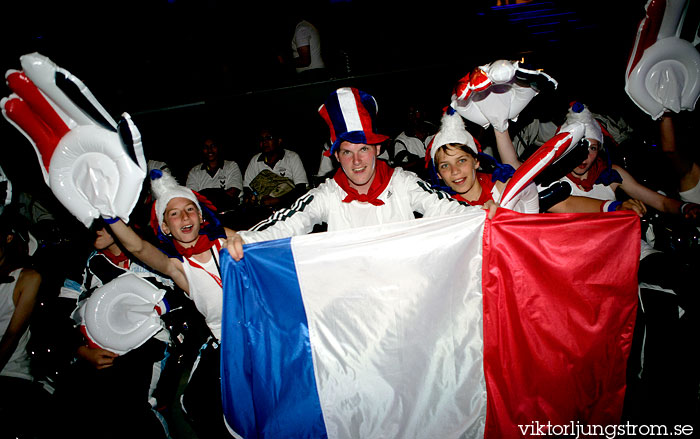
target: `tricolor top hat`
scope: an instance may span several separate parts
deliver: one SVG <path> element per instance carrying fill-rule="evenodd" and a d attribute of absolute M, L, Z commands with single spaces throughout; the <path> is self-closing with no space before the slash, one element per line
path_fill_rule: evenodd
<path fill-rule="evenodd" d="M 333 92 L 319 109 L 320 114 L 329 126 L 332 145 L 330 151 L 331 155 L 343 141 L 360 144 L 378 144 L 388 139 L 389 136 L 375 133 L 373 129 L 374 120 L 378 109 L 377 103 L 373 96 L 356 88 L 344 87 Z"/>

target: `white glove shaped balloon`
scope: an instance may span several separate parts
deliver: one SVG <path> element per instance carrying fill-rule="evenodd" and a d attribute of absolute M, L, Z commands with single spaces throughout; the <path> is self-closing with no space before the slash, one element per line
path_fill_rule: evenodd
<path fill-rule="evenodd" d="M 138 199 L 147 167 L 142 147 L 140 134 L 126 112 L 118 125 L 79 79 L 37 52 L 20 57 L 23 71 L 8 70 L 5 80 L 13 93 L 0 101 L 4 117 L 29 139 L 35 149 L 45 181 L 60 202 L 88 228 L 96 217 L 120 218 L 126 222 Z"/>
<path fill-rule="evenodd" d="M 688 37 L 694 39 L 692 43 L 680 37 L 686 17 L 688 0 L 670 0 L 663 2 L 650 0 L 645 7 L 647 16 L 640 22 L 634 46 L 627 64 L 625 90 L 634 103 L 655 120 L 659 118 L 667 111 L 679 112 L 683 110 L 693 111 L 700 94 L 700 54 L 695 47 L 700 41 L 697 35 Z M 697 30 L 699 23 L 690 23 L 695 26 L 685 26 Z"/>
<path fill-rule="evenodd" d="M 82 322 L 82 330 L 89 340 L 101 348 L 121 355 L 142 345 L 163 328 L 159 311 L 161 302 L 166 292 L 133 273 L 125 273 L 95 290 L 92 294 L 81 306 L 79 311 Z"/>
<path fill-rule="evenodd" d="M 0 166 L 0 215 L 4 210 L 4 208 L 10 204 L 12 200 L 12 186 L 11 182 L 7 177 L 4 172 Z"/>
<path fill-rule="evenodd" d="M 500 132 L 505 132 L 508 127 L 509 120 L 517 121 L 518 115 L 537 94 L 545 87 L 557 87 L 557 82 L 544 72 L 522 68 L 517 61 L 498 60 L 492 63 L 478 67 L 461 79 L 455 88 L 452 98 L 452 107 L 464 118 L 485 128 L 491 125 Z"/>

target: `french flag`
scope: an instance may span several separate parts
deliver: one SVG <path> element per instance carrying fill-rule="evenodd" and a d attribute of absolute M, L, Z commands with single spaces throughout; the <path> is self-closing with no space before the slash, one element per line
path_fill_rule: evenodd
<path fill-rule="evenodd" d="M 224 294 L 221 371 L 223 406 L 227 424 L 237 438 L 492 438 L 523 437 L 529 427 L 538 423 L 611 425 L 620 421 L 625 390 L 625 372 L 635 323 L 640 235 L 639 219 L 631 213 L 525 215 L 500 208 L 492 221 L 481 212 L 410 221 L 337 232 L 326 232 L 246 245 L 244 258 L 236 263 L 225 250 L 221 254 Z"/>

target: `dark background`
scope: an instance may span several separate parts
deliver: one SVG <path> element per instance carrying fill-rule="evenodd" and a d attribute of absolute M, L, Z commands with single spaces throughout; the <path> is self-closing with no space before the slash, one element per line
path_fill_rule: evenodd
<path fill-rule="evenodd" d="M 227 158 L 237 160 L 243 173 L 250 157 L 257 152 L 255 124 L 271 120 L 283 127 L 288 146 L 300 152 L 310 175 L 317 170 L 320 147 L 329 133 L 316 111 L 331 91 L 342 86 L 356 86 L 374 95 L 379 103 L 378 129 L 395 137 L 401 130 L 405 105 L 414 101 L 424 102 L 437 122 L 441 109 L 448 104 L 454 83 L 474 67 L 500 59 L 523 59 L 534 68 L 541 68 L 560 82 L 556 93 L 564 100 L 583 99 L 595 110 L 624 113 L 626 118 L 648 120 L 624 93 L 624 69 L 647 0 L 602 1 L 598 0 L 509 2 L 491 0 L 410 2 L 355 0 L 339 2 L 315 0 L 306 2 L 157 0 L 99 1 L 27 2 L 3 6 L 0 70 L 20 69 L 19 55 L 37 51 L 80 78 L 114 117 L 129 111 L 142 134 L 147 157 L 168 162 L 182 183 L 189 168 L 200 160 L 197 137 L 206 131 L 220 134 Z M 297 84 L 293 72 L 278 65 L 277 54 L 288 51 L 297 14 L 303 11 L 321 32 L 323 54 L 333 79 L 311 84 Z M 0 124 L 1 165 L 15 185 L 31 191 L 45 190 L 34 152 L 27 140 L 4 120 Z"/>

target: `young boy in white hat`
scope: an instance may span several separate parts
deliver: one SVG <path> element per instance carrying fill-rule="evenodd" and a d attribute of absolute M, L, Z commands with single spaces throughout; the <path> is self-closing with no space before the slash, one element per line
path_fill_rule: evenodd
<path fill-rule="evenodd" d="M 177 182 L 169 173 L 156 170 L 151 172 L 151 187 L 155 200 L 152 211 L 151 225 L 161 242 L 161 248 L 157 248 L 142 238 L 120 220 L 107 220 L 113 232 L 126 250 L 151 268 L 170 277 L 194 302 L 196 307 L 203 316 L 212 336 L 200 353 L 182 398 L 183 409 L 192 422 L 198 437 L 228 437 L 229 433 L 224 423 L 220 391 L 219 346 L 223 300 L 223 289 L 218 258 L 226 237 L 235 233 L 231 230 L 222 226 L 216 217 L 213 206 L 203 197 Z"/>
<path fill-rule="evenodd" d="M 330 231 L 415 219 L 415 211 L 427 217 L 464 212 L 479 208 L 454 200 L 441 191 L 432 189 L 429 184 L 413 173 L 399 168 L 392 168 L 377 158 L 381 151 L 381 144 L 389 137 L 375 132 L 374 122 L 377 112 L 377 103 L 373 96 L 355 88 L 346 87 L 335 90 L 320 108 L 319 113 L 330 128 L 331 146 L 330 153 L 338 160 L 340 167 L 333 177 L 299 198 L 289 209 L 278 211 L 249 230 L 240 232 L 227 241 L 227 248 L 235 260 L 240 260 L 243 256 L 242 244 L 281 238 L 310 233 L 316 224 L 326 223 Z M 489 215 L 494 216 L 497 205 L 491 201 L 483 206 L 490 210 Z"/>
<path fill-rule="evenodd" d="M 429 171 L 431 175 L 435 186 L 446 185 L 445 190 L 451 194 L 453 198 L 474 205 L 483 205 L 488 201 L 498 201 L 513 173 L 513 168 L 509 166 L 496 166 L 494 172 L 490 173 L 483 172 L 480 168 L 480 157 L 488 157 L 479 154 L 477 141 L 473 137 L 466 129 L 462 117 L 449 107 L 442 116 L 440 129 L 433 139 L 426 153 Z M 534 183 L 530 183 L 523 190 L 512 210 L 524 213 L 539 213 L 539 201 L 537 189 Z"/>

